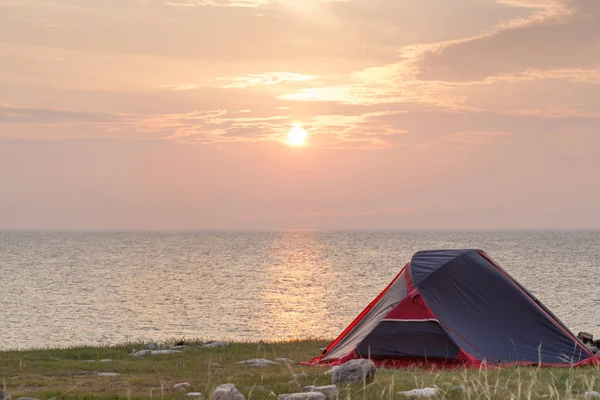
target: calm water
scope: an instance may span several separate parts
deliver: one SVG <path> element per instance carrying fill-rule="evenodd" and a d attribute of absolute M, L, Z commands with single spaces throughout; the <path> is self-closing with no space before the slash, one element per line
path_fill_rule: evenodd
<path fill-rule="evenodd" d="M 382 290 L 417 250 L 442 248 L 480 248 L 486 251 L 548 306 L 574 331 L 587 330 L 600 335 L 600 232 L 410 232 L 332 233 L 310 232 L 248 233 L 38 233 L 0 232 L 0 321 L 2 325 L 0 349 L 115 343 L 134 340 L 155 340 L 180 338 L 269 340 L 311 337 L 334 337 Z"/>

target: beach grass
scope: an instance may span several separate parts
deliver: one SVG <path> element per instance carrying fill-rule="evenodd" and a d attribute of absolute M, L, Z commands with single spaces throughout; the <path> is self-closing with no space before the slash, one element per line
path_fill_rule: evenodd
<path fill-rule="evenodd" d="M 185 342 L 189 347 L 176 354 L 150 355 L 143 358 L 133 358 L 132 353 L 146 348 L 145 343 L 134 343 L 114 346 L 12 351 L 0 352 L 0 383 L 15 400 L 21 395 L 41 399 L 184 399 L 187 392 L 201 392 L 206 400 L 220 383 L 233 383 L 249 399 L 276 399 L 278 394 L 299 392 L 307 385 L 331 385 L 331 375 L 325 373 L 328 369 L 284 362 L 262 367 L 248 366 L 237 362 L 255 358 L 274 360 L 281 357 L 304 362 L 320 353 L 320 349 L 330 342 L 321 340 L 305 340 L 276 343 L 232 343 L 225 347 L 201 348 L 201 342 Z M 517 368 L 469 370 L 378 369 L 374 383 L 366 386 L 354 385 L 340 387 L 339 399 L 403 399 L 397 392 L 426 387 L 439 387 L 438 399 L 582 399 L 586 391 L 593 390 L 600 391 L 600 370 L 596 367 L 570 368 L 530 368 Z M 183 382 L 191 383 L 191 387 L 183 392 L 174 390 L 173 385 Z M 113 376 L 101 376 L 100 373 L 117 373 Z M 162 348 L 176 343 L 160 343 Z"/>

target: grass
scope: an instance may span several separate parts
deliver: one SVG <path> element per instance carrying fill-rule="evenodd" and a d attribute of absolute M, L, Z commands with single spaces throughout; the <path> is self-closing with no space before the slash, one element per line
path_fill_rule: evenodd
<path fill-rule="evenodd" d="M 148 356 L 144 358 L 133 358 L 131 352 L 146 348 L 144 344 L 138 343 L 106 347 L 11 351 L 0 352 L 0 382 L 12 396 L 13 400 L 25 396 L 41 399 L 182 399 L 185 395 L 172 389 L 175 383 L 190 382 L 189 391 L 201 392 L 207 400 L 216 386 L 223 383 L 234 383 L 247 399 L 276 399 L 277 394 L 299 392 L 306 385 L 331 385 L 331 376 L 324 373 L 328 368 L 309 367 L 297 364 L 284 364 L 262 367 L 252 367 L 235 363 L 252 358 L 287 358 L 298 361 L 305 361 L 320 353 L 320 348 L 327 345 L 329 341 L 307 340 L 279 343 L 233 343 L 226 347 L 205 349 L 200 348 L 200 342 L 189 342 L 190 347 L 177 354 Z M 474 370 L 441 370 L 433 371 L 417 369 L 402 370 L 378 369 L 373 385 L 353 385 L 340 388 L 339 399 L 382 400 L 404 398 L 396 392 L 417 388 L 436 387 L 440 389 L 439 399 L 544 399 L 556 400 L 581 399 L 587 390 L 600 391 L 600 370 L 596 367 L 568 369 L 530 368 L 517 368 Z M 99 372 L 112 372 L 120 374 L 113 377 L 98 376 Z M 465 393 L 455 389 L 457 385 L 472 389 Z M 306 376 L 294 378 L 300 372 Z M 101 362 L 104 358 L 112 361 Z"/>

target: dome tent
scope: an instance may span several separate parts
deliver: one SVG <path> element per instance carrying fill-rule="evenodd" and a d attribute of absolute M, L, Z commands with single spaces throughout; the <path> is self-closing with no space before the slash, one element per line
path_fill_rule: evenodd
<path fill-rule="evenodd" d="M 558 318 L 487 255 L 483 250 L 438 250 L 418 252 L 394 279 L 320 355 L 307 363 L 313 365 L 338 365 L 355 358 L 369 358 L 379 365 L 399 367 L 415 364 L 440 367 L 509 365 L 574 366 L 598 363 L 598 359 L 584 345 Z"/>

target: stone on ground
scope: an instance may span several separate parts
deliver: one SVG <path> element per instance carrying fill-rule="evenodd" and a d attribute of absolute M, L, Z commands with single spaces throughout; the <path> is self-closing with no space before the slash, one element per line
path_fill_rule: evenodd
<path fill-rule="evenodd" d="M 373 383 L 376 372 L 376 366 L 373 361 L 366 359 L 358 359 L 349 361 L 343 364 L 337 369 L 333 371 L 332 378 L 332 383 L 335 384 L 351 383 L 358 384 L 368 384 Z"/>
<path fill-rule="evenodd" d="M 6 392 L 4 390 L 0 389 L 0 400 L 11 400 L 11 396 Z"/>
<path fill-rule="evenodd" d="M 326 386 L 307 386 L 302 389 L 302 392 L 318 392 L 324 394 L 327 398 L 331 399 L 335 399 L 336 398 L 338 393 L 338 389 L 336 385 L 328 385 Z"/>
<path fill-rule="evenodd" d="M 326 396 L 322 393 L 316 392 L 301 392 L 303 393 L 282 394 L 278 395 L 277 400 L 325 400 Z"/>
<path fill-rule="evenodd" d="M 202 393 L 198 392 L 189 392 L 185 395 L 188 397 L 193 398 L 198 398 L 202 397 Z"/>
<path fill-rule="evenodd" d="M 600 399 L 600 393 L 595 391 L 586 391 L 583 397 L 585 400 Z"/>
<path fill-rule="evenodd" d="M 153 351 L 149 350 L 145 349 L 147 350 L 140 350 L 134 353 L 133 356 L 133 357 L 138 358 L 142 358 L 146 356 L 151 354 L 152 352 Z"/>
<path fill-rule="evenodd" d="M 201 348 L 210 348 L 225 347 L 229 345 L 229 343 L 224 341 L 215 341 L 213 342 L 208 342 L 201 346 Z"/>
<path fill-rule="evenodd" d="M 187 389 L 191 387 L 191 384 L 187 382 L 181 382 L 183 383 L 178 383 L 173 386 L 173 390 L 181 391 L 185 391 Z"/>
<path fill-rule="evenodd" d="M 109 372 L 102 372 L 98 373 L 98 376 L 107 377 L 114 377 L 119 375 L 119 373 Z"/>
<path fill-rule="evenodd" d="M 278 363 L 277 362 L 265 359 L 250 359 L 252 360 L 247 360 L 238 362 L 235 364 L 244 364 L 257 367 L 263 367 L 269 365 L 278 365 Z"/>
<path fill-rule="evenodd" d="M 245 398 L 233 384 L 227 383 L 229 384 L 223 384 L 218 386 L 213 393 L 210 400 L 245 400 Z"/>
<path fill-rule="evenodd" d="M 415 389 L 408 391 L 398 392 L 399 395 L 402 395 L 406 397 L 427 398 L 432 398 L 438 395 L 439 391 L 437 388 L 436 388 L 426 387 L 428 388 L 419 389 Z"/>

